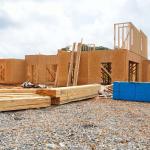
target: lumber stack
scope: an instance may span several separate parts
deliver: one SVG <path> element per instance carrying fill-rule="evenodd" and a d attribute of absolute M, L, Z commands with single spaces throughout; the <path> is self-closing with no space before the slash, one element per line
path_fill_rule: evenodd
<path fill-rule="evenodd" d="M 68 103 L 73 101 L 77 101 L 91 98 L 96 97 L 94 96 L 98 95 L 98 90 L 100 89 L 100 85 L 98 84 L 93 84 L 89 85 L 75 86 L 64 87 L 54 88 L 49 89 L 45 89 L 37 90 L 36 93 L 42 95 L 50 96 L 51 98 L 51 104 L 55 105 Z"/>
<path fill-rule="evenodd" d="M 0 111 L 5 111 L 16 110 L 29 109 L 34 108 L 38 108 L 47 107 L 51 105 L 51 100 L 49 96 L 43 96 L 36 94 L 35 93 L 36 90 L 24 89 L 0 89 Z"/>
<path fill-rule="evenodd" d="M 5 89 L 0 89 L 0 94 L 5 93 L 36 93 L 36 90 L 38 89 L 26 88 L 27 89 L 22 88 L 16 89 L 18 88 L 9 88 Z"/>

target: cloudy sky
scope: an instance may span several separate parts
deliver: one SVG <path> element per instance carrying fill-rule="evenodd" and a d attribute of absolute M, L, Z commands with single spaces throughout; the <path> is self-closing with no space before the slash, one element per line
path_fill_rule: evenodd
<path fill-rule="evenodd" d="M 85 43 L 93 43 L 113 48 L 113 24 L 120 22 L 133 22 L 137 27 L 142 29 L 146 33 L 149 38 L 150 36 L 150 0 L 0 0 L 0 57 L 3 58 L 10 57 L 23 58 L 27 54 L 35 54 L 39 53 L 44 54 L 55 54 L 59 48 L 64 47 L 71 44 L 76 41 L 80 41 L 82 37 Z"/>

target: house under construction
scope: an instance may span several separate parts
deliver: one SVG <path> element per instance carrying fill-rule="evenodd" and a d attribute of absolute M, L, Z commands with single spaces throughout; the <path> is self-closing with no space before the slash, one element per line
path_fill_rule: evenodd
<path fill-rule="evenodd" d="M 105 85 L 110 84 L 115 81 L 123 81 L 136 82 L 134 81 L 143 82 L 150 82 L 150 76 L 149 74 L 150 70 L 150 62 L 148 59 L 148 42 L 147 37 L 142 31 L 137 29 L 133 24 L 129 22 L 130 23 L 120 23 L 114 25 L 114 50 L 100 50 L 96 49 L 94 44 L 83 44 L 82 41 L 79 43 L 74 43 L 71 50 L 64 49 L 58 50 L 57 55 L 26 55 L 25 60 L 11 59 L 0 59 L 0 84 L 20 84 L 25 81 L 29 81 L 36 84 L 44 84 L 56 86 L 66 86 L 87 84 L 100 83 Z"/>

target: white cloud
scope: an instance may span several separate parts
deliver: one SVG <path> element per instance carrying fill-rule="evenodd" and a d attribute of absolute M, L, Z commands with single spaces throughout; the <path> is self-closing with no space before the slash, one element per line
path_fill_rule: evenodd
<path fill-rule="evenodd" d="M 77 0 L 75 1 L 67 0 L 6 0 L 0 0 L 0 49 L 1 57 L 15 57 L 19 58 L 24 57 L 25 54 L 36 54 L 34 53 L 52 54 L 56 53 L 59 48 L 72 44 L 75 41 L 80 41 L 81 38 L 83 38 L 85 42 L 91 43 L 95 43 L 99 45 L 107 46 L 111 48 L 113 47 L 113 24 L 117 22 L 121 22 L 132 21 L 137 27 L 142 28 L 144 32 L 148 35 L 150 35 L 149 26 L 149 10 L 150 4 L 149 0 L 141 1 L 143 0 L 114 0 L 116 1 L 108 0 Z"/>

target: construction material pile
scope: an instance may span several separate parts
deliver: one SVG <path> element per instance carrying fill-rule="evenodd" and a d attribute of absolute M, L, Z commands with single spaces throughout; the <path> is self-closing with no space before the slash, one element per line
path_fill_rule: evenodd
<path fill-rule="evenodd" d="M 101 89 L 101 85 L 99 84 L 91 84 L 87 85 L 73 86 L 66 87 L 50 88 L 43 89 L 39 89 L 35 92 L 40 95 L 50 96 L 51 98 L 51 104 L 56 105 L 63 104 L 75 101 L 85 100 L 87 99 L 96 97 L 98 94 L 98 90 Z"/>
<path fill-rule="evenodd" d="M 5 111 L 18 110 L 35 108 L 39 108 L 48 107 L 52 105 L 50 104 L 56 105 L 63 104 L 75 101 L 85 100 L 87 99 L 96 97 L 98 95 L 98 91 L 101 87 L 101 85 L 97 84 L 84 85 L 78 86 L 63 87 L 55 88 L 36 88 L 34 84 L 27 82 L 22 85 L 24 87 L 22 88 L 17 88 L 19 89 L 14 88 L 6 89 L 0 89 L 0 111 Z"/>
<path fill-rule="evenodd" d="M 36 90 L 34 89 L 17 89 L 14 88 L 10 89 L 0 89 L 0 111 L 4 111 L 19 110 L 25 109 L 38 108 L 49 107 L 51 104 L 51 98 L 48 96 L 43 96 L 36 94 Z"/>
<path fill-rule="evenodd" d="M 112 98 L 113 90 L 113 84 L 109 85 L 100 87 L 102 88 L 98 91 L 99 97 L 108 98 Z"/>

